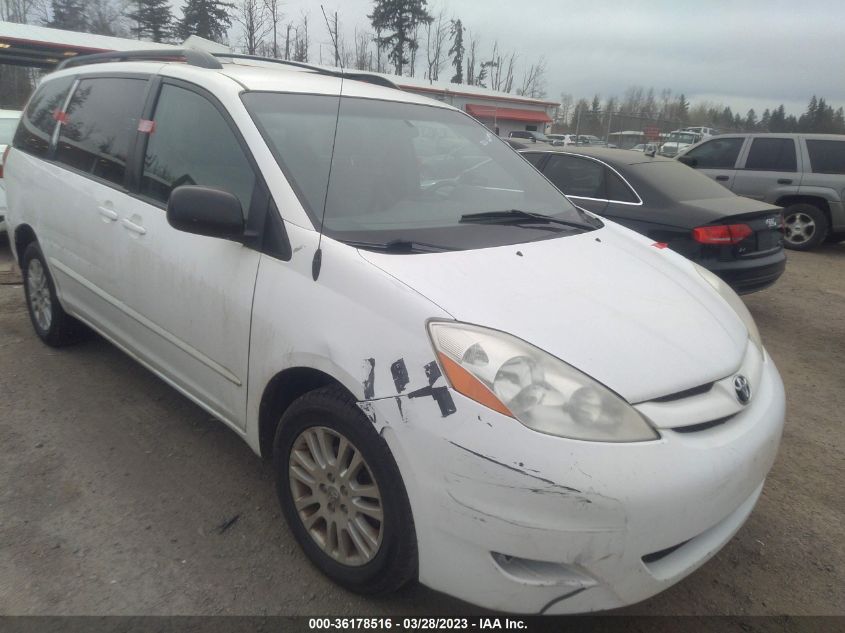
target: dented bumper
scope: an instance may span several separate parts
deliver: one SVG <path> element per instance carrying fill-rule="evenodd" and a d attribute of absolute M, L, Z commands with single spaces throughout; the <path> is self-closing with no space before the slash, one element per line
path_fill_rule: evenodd
<path fill-rule="evenodd" d="M 539 434 L 450 390 L 454 412 L 442 408 L 434 398 L 385 398 L 365 403 L 399 463 L 411 503 L 418 539 L 421 583 L 481 606 L 505 611 L 528 613 L 569 613 L 608 609 L 640 601 L 674 584 L 713 556 L 743 524 L 761 493 L 763 482 L 775 458 L 784 419 L 783 385 L 774 365 L 767 358 L 754 402 L 725 424 L 693 434 L 662 430 L 660 440 L 622 444 L 576 441 Z"/>

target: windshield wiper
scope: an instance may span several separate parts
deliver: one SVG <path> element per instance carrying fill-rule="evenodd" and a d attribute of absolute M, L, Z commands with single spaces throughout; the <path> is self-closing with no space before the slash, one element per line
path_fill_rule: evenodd
<path fill-rule="evenodd" d="M 517 225 L 529 223 L 540 223 L 561 225 L 586 231 L 595 229 L 597 227 L 584 223 L 575 222 L 541 214 L 516 209 L 501 211 L 495 211 L 467 214 L 462 215 L 460 219 L 460 223 L 477 223 L 500 224 L 508 224 Z"/>
<path fill-rule="evenodd" d="M 454 248 L 423 242 L 401 239 L 394 239 L 383 243 L 343 240 L 344 243 L 353 247 L 366 250 L 372 250 L 393 253 L 432 252 L 438 252 L 454 250 Z"/>

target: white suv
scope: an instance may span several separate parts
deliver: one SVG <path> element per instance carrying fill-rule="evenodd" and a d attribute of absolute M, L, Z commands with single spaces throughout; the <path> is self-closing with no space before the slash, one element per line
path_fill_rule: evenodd
<path fill-rule="evenodd" d="M 34 330 L 49 346 L 71 343 L 86 323 L 226 424 L 258 453 L 274 460 L 279 500 L 290 528 L 314 564 L 342 585 L 361 592 L 386 592 L 412 579 L 487 608 L 532 613 L 560 613 L 612 608 L 649 597 L 694 571 L 726 543 L 751 513 L 776 454 L 784 418 L 784 393 L 778 372 L 762 346 L 755 323 L 737 295 L 706 270 L 637 234 L 577 209 L 526 161 L 471 117 L 445 104 L 370 82 L 385 80 L 230 56 L 166 51 L 167 61 L 142 53 L 82 57 L 44 79 L 28 105 L 6 163 L 10 226 Z"/>

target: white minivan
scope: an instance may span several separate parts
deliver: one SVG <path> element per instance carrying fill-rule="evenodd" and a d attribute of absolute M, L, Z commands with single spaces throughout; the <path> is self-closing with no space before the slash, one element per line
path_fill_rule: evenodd
<path fill-rule="evenodd" d="M 30 100 L 5 163 L 10 231 L 35 332 L 50 346 L 76 341 L 85 323 L 230 427 L 260 455 L 274 460 L 278 494 L 289 527 L 313 563 L 337 582 L 360 593 L 387 592 L 412 579 L 483 607 L 525 613 L 570 613 L 612 608 L 642 600 L 676 583 L 715 554 L 746 521 L 777 453 L 784 417 L 783 384 L 750 315 L 737 295 L 712 274 L 644 237 L 578 209 L 528 163 L 473 118 L 447 105 L 384 85 L 384 79 L 241 57 L 169 51 L 83 58 L 46 77 Z"/>

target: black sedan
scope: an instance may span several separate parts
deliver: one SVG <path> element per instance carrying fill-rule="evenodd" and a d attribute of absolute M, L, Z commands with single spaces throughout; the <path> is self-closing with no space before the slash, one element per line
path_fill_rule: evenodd
<path fill-rule="evenodd" d="M 716 182 L 675 160 L 626 150 L 578 147 L 570 149 L 526 149 L 519 152 L 577 205 L 638 232 L 654 240 L 658 246 L 665 245 L 717 274 L 739 293 L 749 293 L 768 287 L 784 272 L 786 259 L 783 247 L 782 210 L 770 204 L 735 195 Z"/>

